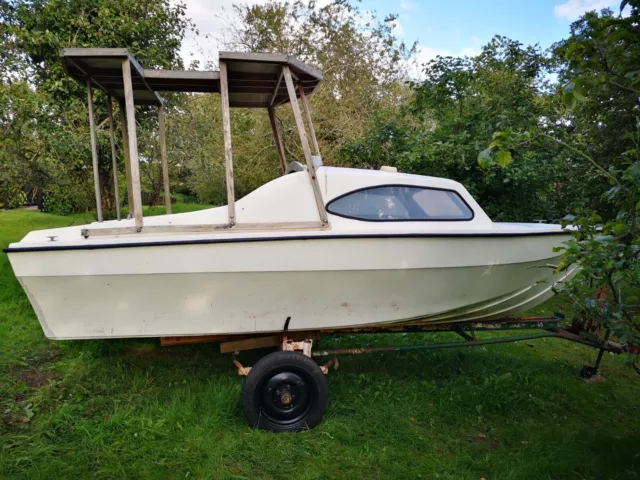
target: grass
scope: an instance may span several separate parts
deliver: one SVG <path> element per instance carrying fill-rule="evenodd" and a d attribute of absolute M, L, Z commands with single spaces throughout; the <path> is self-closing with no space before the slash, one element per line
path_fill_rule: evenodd
<path fill-rule="evenodd" d="M 46 340 L 4 254 L 0 258 L 0 478 L 54 479 L 61 478 L 327 479 L 332 478 L 545 479 L 631 479 L 640 477 L 640 378 L 627 366 L 625 358 L 606 354 L 601 371 L 607 381 L 590 385 L 576 378 L 579 367 L 594 360 L 595 350 L 551 339 L 470 349 L 377 354 L 342 357 L 339 369 L 329 374 L 330 403 L 323 423 L 315 430 L 294 434 L 271 434 L 246 427 L 241 408 L 242 378 L 237 376 L 229 358 L 218 354 L 216 344 L 160 349 L 157 340 L 78 341 L 56 342 Z M 84 221 L 82 216 L 60 217 L 29 211 L 0 211 L 0 248 L 34 229 L 61 226 Z M 393 343 L 398 344 L 453 339 L 451 335 L 416 334 L 326 338 L 320 341 L 327 347 Z M 535 312 L 546 313 L 563 307 L 557 300 Z M 261 351 L 241 357 L 249 365 L 259 357 Z"/>

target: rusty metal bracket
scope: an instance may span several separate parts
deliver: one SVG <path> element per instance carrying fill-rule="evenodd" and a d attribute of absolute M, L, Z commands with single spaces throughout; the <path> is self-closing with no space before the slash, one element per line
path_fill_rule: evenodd
<path fill-rule="evenodd" d="M 330 367 L 333 365 L 335 370 L 339 367 L 339 363 L 338 358 L 333 358 L 328 362 L 320 367 L 323 373 L 323 374 L 327 375 L 329 372 Z"/>
<path fill-rule="evenodd" d="M 310 357 L 312 356 L 313 339 L 306 339 L 302 341 L 295 341 L 291 339 L 285 335 L 282 340 L 282 351 L 301 351 L 305 356 Z"/>
<path fill-rule="evenodd" d="M 236 354 L 240 352 L 235 352 L 232 356 L 232 361 L 237 368 L 238 370 L 238 375 L 242 376 L 246 376 L 250 373 L 251 367 L 244 367 L 236 358 Z"/>
<path fill-rule="evenodd" d="M 307 339 L 300 341 L 296 341 L 284 335 L 282 342 L 282 351 L 301 351 L 306 357 L 312 358 L 312 353 L 313 339 Z M 339 362 L 337 358 L 333 358 L 323 365 L 320 368 L 323 374 L 327 375 L 331 366 L 334 366 L 334 370 L 338 368 Z"/>

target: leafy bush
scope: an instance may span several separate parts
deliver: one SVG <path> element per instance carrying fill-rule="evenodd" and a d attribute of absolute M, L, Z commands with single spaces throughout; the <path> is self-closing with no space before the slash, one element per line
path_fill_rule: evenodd
<path fill-rule="evenodd" d="M 69 215 L 67 214 L 87 211 L 92 206 L 94 200 L 88 190 L 77 185 L 62 186 L 55 184 L 46 187 L 44 192 L 43 211 L 58 215 Z"/>
<path fill-rule="evenodd" d="M 0 183 L 0 207 L 7 209 L 17 208 L 25 204 L 27 200 L 27 196 L 23 189 L 18 185 L 14 183 Z"/>
<path fill-rule="evenodd" d="M 565 291 L 574 297 L 577 315 L 586 315 L 620 340 L 636 345 L 640 344 L 640 121 L 637 112 L 637 100 L 640 96 L 640 39 L 637 28 L 640 18 L 640 0 L 624 1 L 621 6 L 631 5 L 629 17 L 614 16 L 609 9 L 599 15 L 593 12 L 587 14 L 572 25 L 572 36 L 555 47 L 556 54 L 565 61 L 560 79 L 564 81 L 563 97 L 567 110 L 562 123 L 570 127 L 569 134 L 560 140 L 557 125 L 532 125 L 526 132 L 515 132 L 509 128 L 495 133 L 489 146 L 478 155 L 478 162 L 485 168 L 505 167 L 511 162 L 513 154 L 524 148 L 537 148 L 549 142 L 560 146 L 571 155 L 570 160 L 572 165 L 588 169 L 588 176 L 581 179 L 581 192 L 583 196 L 594 200 L 589 211 L 565 217 L 563 225 L 573 224 L 573 238 L 561 249 L 563 258 L 559 270 L 578 262 L 582 271 Z M 600 190 L 597 199 L 593 195 L 594 186 Z"/>

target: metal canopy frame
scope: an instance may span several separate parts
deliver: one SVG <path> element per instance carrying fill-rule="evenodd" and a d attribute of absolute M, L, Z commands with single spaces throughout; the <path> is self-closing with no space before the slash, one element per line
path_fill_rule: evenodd
<path fill-rule="evenodd" d="M 322 79 L 322 73 L 291 56 L 260 53 L 219 52 L 220 71 L 186 71 L 146 69 L 125 49 L 109 48 L 74 48 L 60 50 L 60 56 L 66 72 L 87 87 L 93 165 L 98 221 L 103 222 L 101 202 L 92 87 L 96 86 L 107 94 L 112 160 L 116 196 L 119 197 L 112 98 L 116 99 L 120 106 L 129 207 L 130 213 L 135 219 L 135 228 L 121 227 L 102 229 L 86 229 L 81 232 L 84 237 L 136 233 L 190 232 L 291 229 L 327 229 L 329 224 L 318 182 L 305 123 L 305 118 L 315 153 L 320 158 L 320 151 L 307 100 Z M 166 211 L 171 214 L 171 204 L 163 101 L 157 91 L 216 93 L 221 95 L 227 193 L 228 222 L 224 224 L 144 227 L 143 222 L 137 140 L 135 124 L 135 105 L 157 106 Z M 265 108 L 268 112 L 281 169 L 285 173 L 287 164 L 282 140 L 278 127 L 275 112 L 276 107 L 287 103 L 291 104 L 320 220 L 315 222 L 252 223 L 238 224 L 236 218 L 230 116 L 230 108 Z M 117 216 L 120 221 L 120 205 L 117 201 Z"/>

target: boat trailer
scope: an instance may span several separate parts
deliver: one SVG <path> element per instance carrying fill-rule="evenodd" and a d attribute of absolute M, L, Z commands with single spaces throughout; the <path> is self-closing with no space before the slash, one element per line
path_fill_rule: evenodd
<path fill-rule="evenodd" d="M 232 359 L 238 370 L 238 375 L 247 375 L 251 369 L 242 365 L 237 359 L 240 351 L 282 345 L 282 351 L 299 351 L 308 357 L 322 358 L 340 355 L 352 355 L 384 352 L 446 349 L 450 348 L 482 346 L 533 340 L 543 338 L 556 338 L 584 345 L 599 350 L 593 366 L 585 365 L 580 369 L 580 377 L 587 379 L 597 375 L 604 353 L 609 352 L 615 354 L 640 354 L 640 347 L 613 342 L 608 331 L 601 341 L 591 333 L 563 327 L 566 318 L 561 314 L 548 317 L 512 317 L 488 321 L 462 322 L 404 326 L 384 328 L 365 328 L 334 330 L 318 332 L 295 332 L 294 337 L 290 335 L 255 337 L 227 342 L 221 342 L 221 353 L 233 352 Z M 318 340 L 321 334 L 347 335 L 383 333 L 443 333 L 452 332 L 457 334 L 464 340 L 451 342 L 373 347 L 361 347 L 312 350 L 314 340 Z M 522 334 L 485 339 L 476 339 L 476 332 L 508 332 L 521 330 L 544 330 L 540 333 Z M 163 339 L 163 345 L 173 345 L 183 343 L 194 343 L 198 337 L 172 337 Z M 336 357 L 321 368 L 326 375 L 329 366 L 333 365 L 337 368 L 338 362 Z"/>
<path fill-rule="evenodd" d="M 584 365 L 578 375 L 585 380 L 597 375 L 604 353 L 623 354 L 640 354 L 640 346 L 628 345 L 614 342 L 608 329 L 602 337 L 594 322 L 576 319 L 567 327 L 564 315 L 557 313 L 553 316 L 539 317 L 510 317 L 485 321 L 473 320 L 462 322 L 412 324 L 309 331 L 288 331 L 290 317 L 286 320 L 283 331 L 279 334 L 251 335 L 217 335 L 194 337 L 166 337 L 161 339 L 162 346 L 209 342 L 213 341 L 220 342 L 220 353 L 229 353 L 239 375 L 246 377 L 243 393 L 243 408 L 249 424 L 262 429 L 279 432 L 300 430 L 314 427 L 321 421 L 328 402 L 328 386 L 325 378 L 332 366 L 336 370 L 339 365 L 338 356 L 383 352 L 394 352 L 480 346 L 533 340 L 541 338 L 558 338 L 597 349 L 598 353 L 594 365 Z M 313 349 L 315 342 L 319 341 L 322 335 L 345 335 L 387 333 L 438 333 L 453 332 L 461 337 L 461 341 L 423 344 L 327 349 Z M 245 366 L 237 359 L 241 351 L 251 350 L 274 346 L 279 350 L 262 357 L 253 367 Z M 479 339 L 475 336 L 479 332 L 499 332 L 507 335 Z M 509 332 L 539 330 L 539 332 L 510 335 Z M 640 368 L 633 363 L 633 367 L 640 375 Z M 313 361 L 330 358 L 325 363 Z"/>
<path fill-rule="evenodd" d="M 243 407 L 250 425 L 273 431 L 296 431 L 313 427 L 321 421 L 327 404 L 328 389 L 325 377 L 331 368 L 337 369 L 339 365 L 338 356 L 383 352 L 394 352 L 480 346 L 533 340 L 543 338 L 557 338 L 597 349 L 598 353 L 594 365 L 584 365 L 578 375 L 585 380 L 597 375 L 604 353 L 623 354 L 640 354 L 640 346 L 628 345 L 614 342 L 611 338 L 611 332 L 607 330 L 602 338 L 592 322 L 586 322 L 580 319 L 567 326 L 565 317 L 561 314 L 545 317 L 511 317 L 486 321 L 473 320 L 465 322 L 457 322 L 428 324 L 394 325 L 386 327 L 368 327 L 315 331 L 288 331 L 289 317 L 282 333 L 276 334 L 255 335 L 184 337 L 166 337 L 161 340 L 163 346 L 219 341 L 221 353 L 232 353 L 231 357 L 239 375 L 247 377 L 243 392 Z M 461 337 L 462 341 L 423 344 L 327 349 L 313 350 L 314 344 L 324 335 L 345 335 L 387 333 L 438 333 L 453 332 Z M 245 366 L 238 359 L 240 351 L 276 346 L 279 350 L 262 357 L 253 367 Z M 489 338 L 477 339 L 477 332 L 498 332 L 508 334 Z M 539 330 L 539 332 L 510 335 L 509 332 Z M 318 364 L 314 361 L 328 358 L 327 362 Z M 640 368 L 633 363 L 633 367 L 639 375 Z"/>

